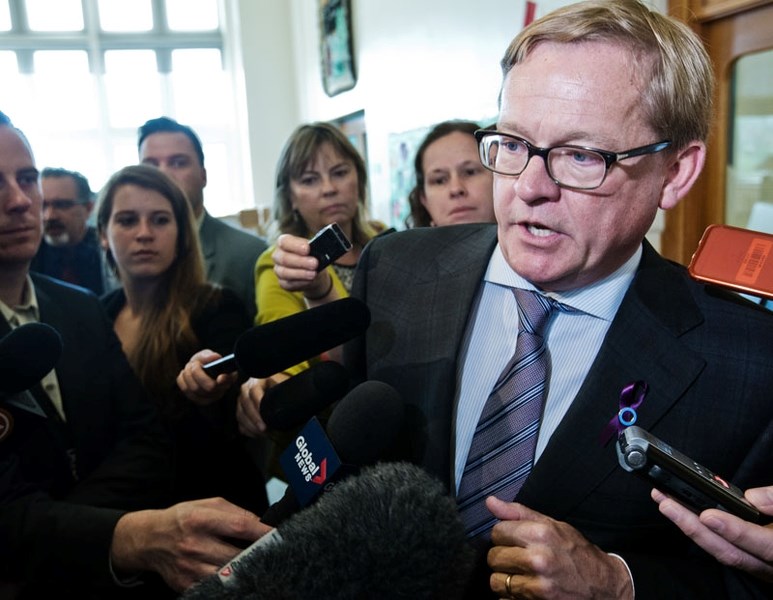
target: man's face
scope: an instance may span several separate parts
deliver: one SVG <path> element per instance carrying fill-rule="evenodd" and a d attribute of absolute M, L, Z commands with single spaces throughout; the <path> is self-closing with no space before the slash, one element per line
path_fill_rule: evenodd
<path fill-rule="evenodd" d="M 71 246 L 79 243 L 83 238 L 87 230 L 87 220 L 93 206 L 91 202 L 83 203 L 78 198 L 78 192 L 75 180 L 67 175 L 62 177 L 45 177 L 41 180 L 43 199 L 43 231 L 46 242 L 53 246 Z"/>
<path fill-rule="evenodd" d="M 41 238 L 42 197 L 40 188 L 39 177 L 32 154 L 26 143 L 14 128 L 0 125 L 0 268 L 4 266 L 28 266 L 38 249 Z"/>
<path fill-rule="evenodd" d="M 609 275 L 622 265 L 639 246 L 655 217 L 667 177 L 669 154 L 660 153 L 632 158 L 612 165 L 600 188 L 588 191 L 577 191 L 561 188 L 548 176 L 543 159 L 534 156 L 518 177 L 494 175 L 494 195 L 499 241 L 509 266 L 541 289 L 559 291 L 585 286 Z M 641 86 L 632 67 L 633 57 L 619 46 L 605 42 L 585 42 L 578 44 L 543 43 L 534 49 L 527 59 L 509 72 L 503 84 L 498 130 L 519 136 L 540 147 L 570 144 L 617 152 L 661 141 L 645 122 L 641 106 Z"/>
<path fill-rule="evenodd" d="M 160 132 L 152 134 L 145 138 L 139 149 L 139 158 L 141 163 L 157 167 L 174 181 L 183 191 L 191 204 L 194 214 L 198 217 L 203 209 L 203 190 L 207 182 L 206 171 L 200 163 L 192 142 L 185 134 L 178 132 Z"/>

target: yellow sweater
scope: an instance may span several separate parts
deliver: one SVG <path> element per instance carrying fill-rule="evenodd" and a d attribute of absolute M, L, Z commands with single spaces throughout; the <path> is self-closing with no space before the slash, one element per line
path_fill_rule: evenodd
<path fill-rule="evenodd" d="M 257 313 L 255 320 L 255 325 L 260 325 L 295 314 L 307 309 L 302 292 L 293 292 L 285 290 L 280 286 L 278 279 L 273 269 L 274 265 L 272 255 L 276 246 L 271 246 L 259 256 L 255 266 L 256 298 Z M 349 295 L 340 279 L 336 274 L 332 266 L 327 266 L 327 270 L 332 279 L 334 287 L 338 293 L 339 298 L 345 298 Z M 284 370 L 283 373 L 293 376 L 308 368 L 312 364 L 321 359 L 317 357 Z"/>

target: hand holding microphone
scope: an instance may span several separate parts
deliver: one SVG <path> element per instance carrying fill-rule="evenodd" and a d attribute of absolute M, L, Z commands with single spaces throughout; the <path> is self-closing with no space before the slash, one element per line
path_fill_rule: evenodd
<path fill-rule="evenodd" d="M 224 372 L 217 375 L 213 378 L 205 369 L 206 365 L 222 358 L 218 353 L 208 349 L 205 349 L 195 353 L 181 370 L 176 379 L 178 387 L 185 397 L 195 404 L 205 406 L 220 400 L 225 394 L 238 380 L 238 372 Z"/>
<path fill-rule="evenodd" d="M 204 365 L 204 369 L 212 378 L 223 372 L 241 371 L 247 377 L 266 378 L 342 344 L 364 333 L 370 323 L 370 311 L 365 303 L 355 298 L 345 298 L 316 307 L 252 328 L 240 336 L 236 343 L 232 354 Z"/>
<path fill-rule="evenodd" d="M 14 394 L 27 390 L 37 383 L 55 367 L 62 353 L 63 343 L 60 335 L 55 329 L 44 323 L 34 322 L 21 325 L 13 329 L 0 340 L 0 394 Z"/>

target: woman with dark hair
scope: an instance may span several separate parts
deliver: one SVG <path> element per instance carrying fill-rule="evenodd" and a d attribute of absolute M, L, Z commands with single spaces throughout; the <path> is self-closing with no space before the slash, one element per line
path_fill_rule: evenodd
<path fill-rule="evenodd" d="M 113 175 L 101 192 L 97 216 L 98 230 L 107 261 L 118 277 L 122 287 L 101 297 L 129 362 L 146 388 L 158 402 L 159 411 L 174 442 L 175 454 L 174 494 L 177 500 L 221 496 L 255 512 L 266 508 L 265 487 L 260 485 L 262 477 L 242 448 L 233 421 L 234 402 L 238 389 L 237 374 L 219 375 L 220 388 L 232 390 L 220 403 L 195 403 L 177 388 L 176 379 L 190 357 L 206 348 L 213 357 L 231 352 L 236 339 L 250 324 L 244 305 L 231 290 L 207 283 L 193 214 L 184 194 L 171 179 L 152 166 L 136 165 L 124 168 Z"/>
<path fill-rule="evenodd" d="M 416 185 L 408 196 L 410 214 L 406 220 L 406 227 L 441 226 L 464 223 L 495 222 L 493 203 L 493 174 L 482 166 L 474 133 L 479 127 L 476 122 L 461 120 L 448 120 L 440 123 L 433 127 L 419 146 L 414 161 Z"/>

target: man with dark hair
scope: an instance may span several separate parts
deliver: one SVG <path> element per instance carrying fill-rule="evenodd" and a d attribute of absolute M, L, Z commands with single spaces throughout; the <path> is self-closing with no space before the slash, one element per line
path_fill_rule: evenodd
<path fill-rule="evenodd" d="M 0 337 L 25 324 L 39 322 L 53 327 L 61 335 L 63 351 L 55 367 L 20 398 L 0 395 L 0 598 L 39 598 L 59 595 L 83 598 L 173 597 L 235 556 L 239 550 L 233 542 L 249 543 L 269 530 L 254 515 L 222 499 L 204 499 L 168 506 L 171 452 L 152 402 L 132 371 L 99 300 L 91 293 L 41 274 L 29 273 L 29 266 L 38 249 L 42 232 L 42 195 L 32 151 L 24 135 L 0 111 Z M 147 583 L 132 590 L 132 584 Z"/>
<path fill-rule="evenodd" d="M 138 129 L 138 148 L 140 162 L 157 167 L 174 180 L 186 194 L 199 225 L 199 235 L 209 281 L 231 288 L 243 301 L 253 320 L 256 312 L 254 270 L 257 259 L 267 247 L 265 240 L 229 225 L 209 214 L 204 207 L 203 190 L 207 183 L 207 174 L 204 164 L 204 153 L 200 139 L 192 128 L 167 117 L 160 117 L 148 121 Z"/>
<path fill-rule="evenodd" d="M 99 243 L 95 228 L 88 225 L 88 219 L 94 205 L 94 195 L 85 176 L 78 172 L 60 168 L 44 168 L 41 174 L 41 181 L 43 197 L 43 240 L 30 268 L 34 271 L 89 289 L 100 295 L 115 286 L 115 280 L 109 275 Z"/>

